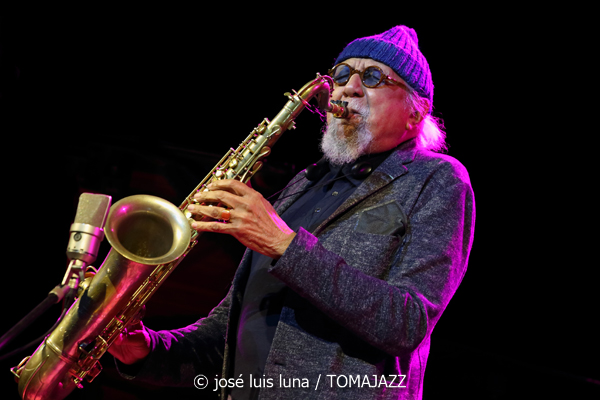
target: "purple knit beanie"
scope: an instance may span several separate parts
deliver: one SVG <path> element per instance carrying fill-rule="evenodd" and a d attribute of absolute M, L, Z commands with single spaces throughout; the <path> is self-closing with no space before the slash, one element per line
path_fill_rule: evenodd
<path fill-rule="evenodd" d="M 347 45 L 335 61 L 335 65 L 349 58 L 369 58 L 385 64 L 391 68 L 422 97 L 427 98 L 433 105 L 433 86 L 431 74 L 427 61 L 418 47 L 418 38 L 414 29 L 400 25 L 378 35 L 356 39 Z"/>

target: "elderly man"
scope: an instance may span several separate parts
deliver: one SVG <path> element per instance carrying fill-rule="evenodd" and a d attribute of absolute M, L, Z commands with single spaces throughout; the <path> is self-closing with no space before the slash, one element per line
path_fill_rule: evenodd
<path fill-rule="evenodd" d="M 195 195 L 199 202 L 219 202 L 229 207 L 229 223 L 203 219 L 193 225 L 194 229 L 232 234 L 248 248 L 225 299 L 205 318 L 180 330 L 155 332 L 141 325 L 109 350 L 126 365 L 118 363 L 122 374 L 167 385 L 186 385 L 211 383 L 205 390 L 222 390 L 222 396 L 237 399 L 335 399 L 420 399 L 432 330 L 464 276 L 473 237 L 474 221 L 474 199 L 467 171 L 457 160 L 431 151 L 444 148 L 444 135 L 431 113 L 433 86 L 428 64 L 418 47 L 415 30 L 399 25 L 379 35 L 357 39 L 344 48 L 330 73 L 335 83 L 332 100 L 348 101 L 349 115 L 343 119 L 329 117 L 322 143 L 325 158 L 296 178 L 273 208 L 261 195 L 240 182 L 228 180 L 213 183 L 208 191 Z M 196 205 L 190 210 L 197 215 L 222 218 L 224 208 Z"/>

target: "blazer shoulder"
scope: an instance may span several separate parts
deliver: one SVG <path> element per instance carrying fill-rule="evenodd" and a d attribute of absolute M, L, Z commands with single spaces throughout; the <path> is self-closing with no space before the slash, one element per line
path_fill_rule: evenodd
<path fill-rule="evenodd" d="M 412 163 L 407 166 L 409 170 L 413 170 L 413 172 L 421 171 L 438 177 L 444 180 L 452 180 L 465 183 L 469 186 L 471 186 L 470 178 L 467 169 L 460 161 L 453 157 L 446 154 L 437 153 L 425 150 L 418 150 Z"/>

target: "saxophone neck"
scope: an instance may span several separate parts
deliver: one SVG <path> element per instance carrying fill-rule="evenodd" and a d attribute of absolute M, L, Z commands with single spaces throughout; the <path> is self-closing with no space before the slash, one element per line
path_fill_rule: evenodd
<path fill-rule="evenodd" d="M 323 112 L 331 113 L 336 118 L 346 118 L 348 114 L 347 102 L 341 101 L 330 100 L 334 84 L 332 78 L 326 75 L 321 75 L 317 73 L 317 77 L 313 81 L 306 84 L 298 93 L 301 98 L 305 100 L 309 100 L 313 97 L 315 97 L 317 101 L 319 109 Z"/>

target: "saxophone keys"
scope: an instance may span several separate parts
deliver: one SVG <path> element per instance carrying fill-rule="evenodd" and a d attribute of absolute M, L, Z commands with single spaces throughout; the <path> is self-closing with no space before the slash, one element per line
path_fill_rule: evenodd
<path fill-rule="evenodd" d="M 102 366 L 99 361 L 96 361 L 92 366 L 85 378 L 87 382 L 91 382 L 100 374 L 102 370 Z"/>
<path fill-rule="evenodd" d="M 72 379 L 75 385 L 78 389 L 83 389 L 84 387 L 81 382 L 82 382 L 82 380 L 78 378 L 74 377 Z"/>
<path fill-rule="evenodd" d="M 265 146 L 261 151 L 258 157 L 259 158 L 263 158 L 267 156 L 271 153 L 271 148 L 267 146 Z"/>
<path fill-rule="evenodd" d="M 271 130 L 271 135 L 277 136 L 281 134 L 282 132 L 281 126 L 279 125 L 275 125 Z"/>
<path fill-rule="evenodd" d="M 261 168 L 263 164 L 261 161 L 257 161 L 250 172 L 250 176 L 252 176 L 261 169 Z"/>
<path fill-rule="evenodd" d="M 256 133 L 259 135 L 261 135 L 266 131 L 267 127 L 270 122 L 268 118 L 265 118 L 259 125 L 256 129 Z"/>
<path fill-rule="evenodd" d="M 145 315 L 146 311 L 146 307 L 144 304 L 137 312 L 133 317 L 130 322 L 130 325 L 134 325 L 138 323 L 142 320 Z"/>
<path fill-rule="evenodd" d="M 32 356 L 27 356 L 16 366 L 10 369 L 13 374 L 16 378 L 15 380 L 17 381 L 19 380 L 21 376 L 20 377 L 21 372 L 25 366 L 25 365 L 29 360 L 31 357 Z"/>

